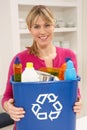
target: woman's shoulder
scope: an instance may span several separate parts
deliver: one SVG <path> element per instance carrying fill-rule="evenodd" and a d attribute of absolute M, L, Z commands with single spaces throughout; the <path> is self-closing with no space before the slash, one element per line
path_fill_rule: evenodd
<path fill-rule="evenodd" d="M 17 55 L 19 56 L 29 54 L 29 50 L 27 49 L 24 50 L 19 52 L 15 55 Z"/>
<path fill-rule="evenodd" d="M 24 50 L 19 52 L 13 56 L 12 63 L 14 61 L 17 56 L 20 60 L 27 58 L 25 57 L 28 57 L 29 53 L 29 50 L 27 49 Z"/>
<path fill-rule="evenodd" d="M 57 53 L 62 54 L 70 54 L 68 55 L 72 54 L 75 55 L 75 52 L 69 48 L 57 47 L 56 45 L 56 49 Z"/>

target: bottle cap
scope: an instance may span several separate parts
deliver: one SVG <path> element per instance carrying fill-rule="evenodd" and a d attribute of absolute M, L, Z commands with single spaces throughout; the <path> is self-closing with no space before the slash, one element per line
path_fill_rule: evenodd
<path fill-rule="evenodd" d="M 27 62 L 26 65 L 27 68 L 32 68 L 33 67 L 33 63 L 31 62 Z"/>
<path fill-rule="evenodd" d="M 66 59 L 65 57 L 65 62 L 67 62 L 72 59 L 68 57 Z"/>
<path fill-rule="evenodd" d="M 14 62 L 16 64 L 20 64 L 20 60 L 19 57 L 16 57 L 16 58 Z"/>

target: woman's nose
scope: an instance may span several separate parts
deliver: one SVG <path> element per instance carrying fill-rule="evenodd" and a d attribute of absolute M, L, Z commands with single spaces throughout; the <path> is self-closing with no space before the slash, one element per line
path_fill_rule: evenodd
<path fill-rule="evenodd" d="M 43 34 L 46 32 L 44 27 L 41 27 L 40 29 L 40 33 Z"/>

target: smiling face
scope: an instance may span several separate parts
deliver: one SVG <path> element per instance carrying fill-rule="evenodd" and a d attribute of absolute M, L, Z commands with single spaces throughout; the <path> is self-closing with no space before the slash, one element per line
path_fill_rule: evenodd
<path fill-rule="evenodd" d="M 36 42 L 38 47 L 44 47 L 49 45 L 52 41 L 54 29 L 54 27 L 53 23 L 47 22 L 46 22 L 45 18 L 44 20 L 41 16 L 39 16 L 36 21 L 29 30 L 30 30 L 31 33 L 33 37 Z"/>
<path fill-rule="evenodd" d="M 47 6 L 41 5 L 37 5 L 33 7 L 32 8 L 26 18 L 26 22 L 29 30 L 31 33 L 33 37 L 33 43 L 31 47 L 30 48 L 29 53 L 34 54 L 38 56 L 40 52 L 40 49 L 44 49 L 45 47 L 47 50 L 47 47 L 50 48 L 52 44 L 51 45 L 52 41 L 53 33 L 54 32 L 55 20 L 51 10 L 46 7 Z"/>

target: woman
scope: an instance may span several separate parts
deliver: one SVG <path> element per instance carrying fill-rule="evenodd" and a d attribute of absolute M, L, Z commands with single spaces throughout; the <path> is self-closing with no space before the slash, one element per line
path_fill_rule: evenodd
<path fill-rule="evenodd" d="M 20 59 L 23 67 L 23 71 L 26 65 L 26 62 L 33 62 L 35 69 L 38 70 L 42 68 L 43 67 L 49 67 L 53 68 L 54 67 L 58 68 L 64 63 L 66 58 L 69 57 L 73 62 L 76 69 L 77 71 L 77 63 L 75 54 L 71 51 L 71 50 L 58 47 L 56 47 L 52 44 L 53 34 L 54 34 L 55 22 L 54 18 L 52 14 L 48 8 L 42 5 L 37 5 L 39 6 L 34 6 L 29 13 L 26 19 L 26 20 L 28 27 L 29 30 L 33 37 L 33 43 L 31 47 L 29 47 L 25 50 L 17 54 L 13 59 L 10 65 L 9 69 L 7 82 L 6 89 L 3 96 L 2 101 L 2 105 L 5 110 L 11 117 L 14 121 L 18 121 L 22 118 L 24 117 L 25 112 L 23 108 L 18 108 L 14 106 L 14 102 L 12 88 L 10 82 L 10 78 L 13 74 L 13 67 L 14 59 L 17 55 Z M 73 108 L 74 112 L 79 113 L 81 109 L 81 98 L 79 90 L 78 91 L 78 100 L 75 104 Z M 15 128 L 14 128 L 15 130 L 17 129 Z"/>

